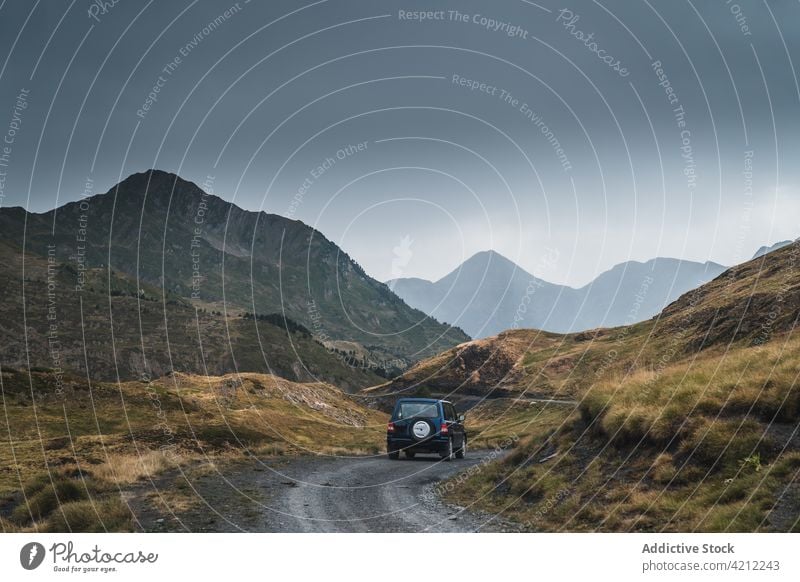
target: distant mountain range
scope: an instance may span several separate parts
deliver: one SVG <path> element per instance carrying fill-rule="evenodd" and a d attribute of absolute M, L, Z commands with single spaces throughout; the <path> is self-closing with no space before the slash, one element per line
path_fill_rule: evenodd
<path fill-rule="evenodd" d="M 0 209 L 0 263 L 2 267 L 0 306 L 0 360 L 7 366 L 26 366 L 25 325 L 38 341 L 29 338 L 33 366 L 50 367 L 65 361 L 70 369 L 88 367 L 102 379 L 164 373 L 173 370 L 220 374 L 236 371 L 270 372 L 274 368 L 290 380 L 307 379 L 310 373 L 329 371 L 328 380 L 345 379 L 348 386 L 375 382 L 375 370 L 399 368 L 470 339 L 460 330 L 445 326 L 407 305 L 384 284 L 373 279 L 338 246 L 304 223 L 268 213 L 246 211 L 171 173 L 155 170 L 132 175 L 106 192 L 39 214 L 17 207 Z M 47 354 L 48 307 L 60 333 L 60 359 Z M 306 359 L 315 364 L 305 370 Z"/>
<path fill-rule="evenodd" d="M 792 244 L 793 241 L 789 240 L 785 240 L 776 243 L 770 246 L 763 246 L 759 248 L 752 258 L 755 259 L 777 250 L 778 250 Z"/>
<path fill-rule="evenodd" d="M 414 278 L 388 280 L 389 287 L 410 305 L 438 319 L 460 327 L 473 337 L 487 337 L 511 328 L 534 328 L 552 332 L 565 333 L 601 327 L 612 327 L 634 323 L 651 318 L 682 294 L 715 278 L 727 268 L 714 262 L 703 263 L 667 258 L 657 258 L 646 262 L 630 261 L 618 265 L 600 275 L 589 284 L 578 289 L 550 283 L 534 276 L 497 252 L 485 251 L 474 255 L 449 274 L 435 282 Z"/>
<path fill-rule="evenodd" d="M 720 276 L 687 292 L 665 306 L 658 317 L 630 325 L 564 334 L 542 331 L 538 328 L 510 329 L 496 335 L 472 340 L 422 361 L 389 382 L 362 391 L 380 407 L 388 408 L 397 396 L 418 394 L 449 398 L 467 408 L 486 399 L 523 396 L 530 398 L 584 401 L 599 384 L 605 383 L 613 397 L 608 402 L 623 402 L 613 391 L 626 382 L 638 383 L 674 406 L 681 399 L 674 398 L 676 387 L 697 398 L 705 398 L 706 390 L 717 386 L 726 395 L 713 403 L 740 422 L 739 411 L 757 411 L 766 424 L 775 422 L 774 409 L 794 428 L 800 408 L 800 393 L 796 382 L 798 351 L 790 348 L 800 340 L 800 271 L 794 267 L 800 254 L 800 240 L 726 270 Z M 676 381 L 653 382 L 668 373 L 657 369 L 672 366 Z M 626 278 L 608 274 L 622 269 L 627 263 L 599 276 L 615 283 Z M 708 375 L 695 371 L 702 358 L 711 362 Z M 776 379 L 775 358 L 781 358 L 786 376 Z M 747 395 L 755 401 L 730 400 L 741 397 L 745 386 L 753 390 Z M 653 271 L 646 267 L 651 261 L 633 270 L 635 276 Z M 800 450 L 800 438 L 791 435 L 794 446 Z M 717 414 L 710 404 L 704 414 Z M 723 383 L 722 378 L 735 378 L 731 384 Z M 767 401 L 773 404 L 772 412 L 765 409 Z M 775 390 L 765 399 L 765 390 Z M 533 408 L 532 416 L 542 412 Z M 692 398 L 689 406 L 697 406 Z M 724 346 L 724 350 L 709 349 Z"/>

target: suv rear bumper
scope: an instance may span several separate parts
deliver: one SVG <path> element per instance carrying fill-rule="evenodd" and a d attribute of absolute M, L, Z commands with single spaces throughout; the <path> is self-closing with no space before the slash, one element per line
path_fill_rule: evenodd
<path fill-rule="evenodd" d="M 449 437 L 445 436 L 436 436 L 424 440 L 418 441 L 411 438 L 399 437 L 395 437 L 387 438 L 387 452 L 402 451 L 410 451 L 424 453 L 437 453 L 446 452 L 448 448 Z"/>

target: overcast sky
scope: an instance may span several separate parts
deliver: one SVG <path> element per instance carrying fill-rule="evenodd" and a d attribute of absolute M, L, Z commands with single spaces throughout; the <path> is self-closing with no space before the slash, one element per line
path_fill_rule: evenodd
<path fill-rule="evenodd" d="M 7 0 L 0 7 L 0 133 L 13 134 L 0 177 L 0 204 L 42 211 L 80 197 L 89 177 L 93 193 L 104 192 L 125 176 L 155 166 L 202 184 L 212 175 L 215 193 L 243 207 L 291 216 L 320 229 L 380 280 L 404 275 L 438 279 L 477 251 L 493 248 L 533 273 L 553 282 L 581 285 L 618 262 L 668 256 L 732 264 L 748 259 L 759 245 L 800 236 L 800 93 L 794 65 L 800 65 L 800 4 L 796 1 L 551 1 L 502 0 L 431 2 L 364 0 L 297 2 L 120 1 L 101 10 L 96 3 Z M 436 11 L 420 22 L 413 12 Z"/>

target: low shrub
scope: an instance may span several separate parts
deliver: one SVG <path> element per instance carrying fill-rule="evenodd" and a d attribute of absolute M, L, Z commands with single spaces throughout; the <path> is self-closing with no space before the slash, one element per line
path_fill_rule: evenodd
<path fill-rule="evenodd" d="M 739 469 L 740 463 L 758 452 L 763 459 L 763 452 L 766 448 L 766 442 L 761 439 L 763 435 L 763 426 L 753 420 L 719 419 L 703 418 L 696 422 L 691 433 L 684 438 L 680 447 L 682 454 L 691 455 L 692 461 L 709 466 L 714 465 L 716 470 L 727 468 Z"/>
<path fill-rule="evenodd" d="M 61 504 L 82 500 L 88 497 L 86 489 L 82 483 L 74 479 L 70 479 L 54 475 L 52 483 L 48 483 L 42 487 L 42 478 L 38 477 L 31 481 L 31 487 L 24 487 L 27 499 L 13 509 L 11 516 L 11 520 L 18 525 L 28 524 L 32 521 L 38 521 L 46 517 Z"/>
<path fill-rule="evenodd" d="M 76 533 L 93 532 L 124 532 L 133 530 L 133 516 L 128 506 L 119 497 L 109 497 L 102 499 L 75 501 L 61 505 L 57 510 L 52 513 L 43 528 L 47 532 L 71 532 Z"/>

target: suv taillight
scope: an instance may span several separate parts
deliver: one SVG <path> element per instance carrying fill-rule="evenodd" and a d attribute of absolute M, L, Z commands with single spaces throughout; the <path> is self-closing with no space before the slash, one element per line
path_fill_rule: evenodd
<path fill-rule="evenodd" d="M 393 422 L 389 422 L 387 426 L 387 432 L 389 433 L 393 433 L 395 429 L 395 426 Z"/>
<path fill-rule="evenodd" d="M 447 422 L 448 421 L 443 421 L 441 425 L 441 431 L 440 431 L 442 435 L 446 435 L 449 434 L 449 428 Z"/>

